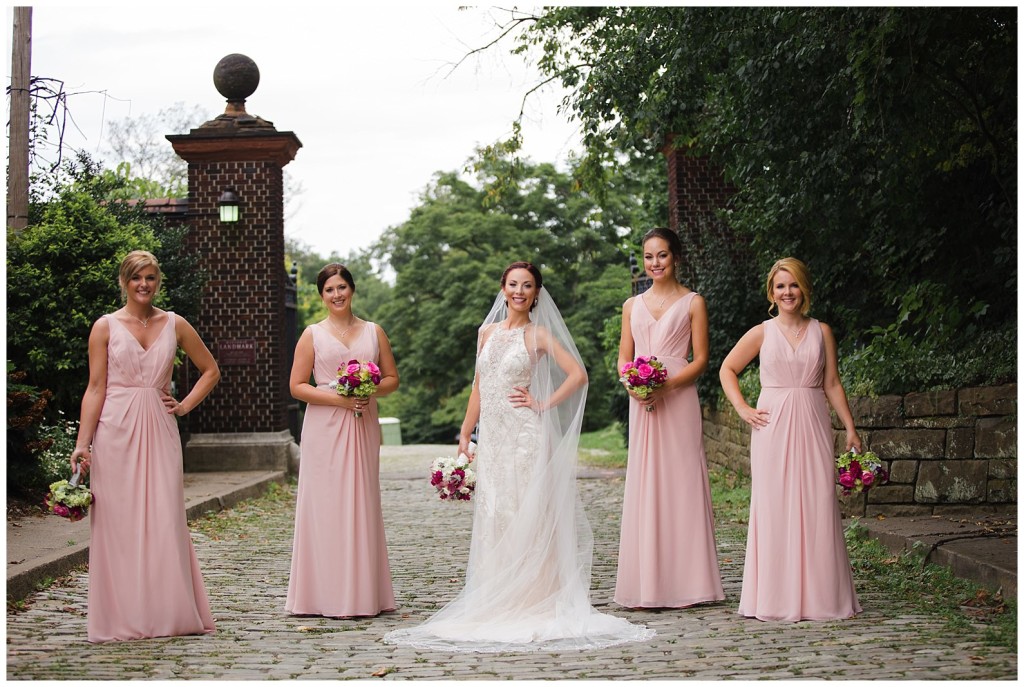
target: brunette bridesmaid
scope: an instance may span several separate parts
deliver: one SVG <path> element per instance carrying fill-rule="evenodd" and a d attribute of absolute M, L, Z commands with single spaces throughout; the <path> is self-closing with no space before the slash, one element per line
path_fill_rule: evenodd
<path fill-rule="evenodd" d="M 348 268 L 334 262 L 324 267 L 317 276 L 317 286 L 329 317 L 305 329 L 296 347 L 290 382 L 292 396 L 307 403 L 301 434 L 301 450 L 291 572 L 285 609 L 291 614 L 336 617 L 370 616 L 396 609 L 382 515 L 379 480 L 380 431 L 376 398 L 394 392 L 399 386 L 398 372 L 388 338 L 380 326 L 357 318 L 351 309 L 356 286 Z M 353 360 L 375 362 L 382 377 L 373 398 L 342 397 L 328 386 L 336 380 L 339 364 Z"/>
<path fill-rule="evenodd" d="M 845 448 L 862 449 L 838 372 L 836 341 L 829 326 L 807 316 L 811 306 L 811 284 L 806 265 L 793 257 L 778 260 L 769 271 L 766 287 L 770 313 L 777 309 L 777 315 L 749 330 L 726 357 L 719 373 L 724 392 L 742 419 L 752 427 L 751 448 L 752 487 L 749 526 L 739 613 L 745 616 L 780 621 L 847 619 L 861 611 L 853 583 L 835 488 L 835 455 L 829 404 L 846 428 Z M 739 388 L 738 376 L 755 356 L 760 356 L 761 393 L 755 409 L 748 406 Z"/>
<path fill-rule="evenodd" d="M 655 227 L 642 238 L 644 268 L 653 283 L 646 293 L 630 298 L 624 303 L 618 364 L 620 369 L 639 355 L 653 355 L 664 364 L 669 375 L 665 384 L 643 399 L 630 390 L 629 443 L 616 586 L 613 600 L 624 607 L 676 608 L 725 599 L 717 559 L 712 504 L 702 434 L 701 412 L 695 383 L 708 364 L 708 318 L 704 298 L 678 282 L 676 275 L 683 248 L 675 231 Z"/>
<path fill-rule="evenodd" d="M 221 378 L 217 363 L 192 326 L 183 319 L 152 304 L 162 282 L 157 258 L 145 251 L 132 251 L 121 262 L 119 277 L 124 307 L 95 321 L 89 339 L 89 382 L 82 401 L 79 435 L 70 460 L 72 468 L 92 469 L 90 485 L 95 498 L 90 519 L 88 614 L 88 641 L 99 642 L 214 632 L 214 623 L 187 524 L 184 503 L 182 449 L 175 417 L 187 414 L 207 396 Z M 201 374 L 193 388 L 180 402 L 169 394 L 176 351 L 180 345 Z"/>

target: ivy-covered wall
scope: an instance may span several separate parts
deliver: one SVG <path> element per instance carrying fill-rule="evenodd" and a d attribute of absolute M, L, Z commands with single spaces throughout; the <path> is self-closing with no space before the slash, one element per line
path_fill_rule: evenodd
<path fill-rule="evenodd" d="M 886 463 L 890 473 L 890 483 L 872 488 L 868 493 L 839 498 L 845 516 L 924 516 L 936 514 L 1015 512 L 1017 497 L 1017 384 L 850 399 L 850 406 L 865 449 L 873 451 Z M 703 408 L 705 449 L 709 463 L 749 474 L 750 430 L 726 403 L 717 409 Z M 834 417 L 836 451 L 841 451 L 845 434 Z"/>

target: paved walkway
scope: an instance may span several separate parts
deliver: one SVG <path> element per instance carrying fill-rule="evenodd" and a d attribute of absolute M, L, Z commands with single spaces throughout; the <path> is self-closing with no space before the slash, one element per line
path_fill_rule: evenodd
<path fill-rule="evenodd" d="M 742 532 L 736 527 L 721 527 L 718 546 L 727 601 L 685 610 L 631 611 L 612 603 L 622 489 L 622 476 L 607 472 L 579 482 L 595 535 L 592 600 L 600 608 L 658 630 L 655 640 L 591 651 L 559 653 L 451 654 L 385 646 L 380 637 L 391 629 L 419 622 L 460 589 L 470 537 L 471 508 L 439 502 L 424 477 L 430 460 L 451 447 L 388 447 L 382 459 L 382 496 L 399 611 L 375 618 L 346 620 L 288 616 L 283 610 L 289 571 L 294 492 L 288 485 L 275 496 L 239 505 L 195 524 L 194 539 L 219 630 L 213 635 L 91 645 L 85 641 L 86 573 L 80 572 L 29 598 L 26 610 L 7 614 L 7 677 L 13 679 L 374 679 L 581 679 L 698 679 L 817 678 L 848 679 L 1011 679 L 1017 677 L 1017 652 L 983 644 L 984 625 L 963 624 L 953 629 L 938 615 L 921 616 L 883 592 L 870 592 L 858 583 L 864 613 L 854 619 L 838 622 L 776 624 L 744 619 L 735 614 L 742 574 Z"/>

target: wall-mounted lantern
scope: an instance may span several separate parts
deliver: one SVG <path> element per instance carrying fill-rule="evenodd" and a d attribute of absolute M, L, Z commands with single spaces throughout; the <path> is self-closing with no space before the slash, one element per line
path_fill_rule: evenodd
<path fill-rule="evenodd" d="M 239 199 L 234 189 L 226 189 L 220 196 L 218 200 L 219 212 L 220 221 L 226 223 L 236 223 L 239 219 Z"/>

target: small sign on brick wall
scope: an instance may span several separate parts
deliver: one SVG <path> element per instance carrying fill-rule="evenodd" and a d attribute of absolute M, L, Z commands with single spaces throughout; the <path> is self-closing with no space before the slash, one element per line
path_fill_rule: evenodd
<path fill-rule="evenodd" d="M 217 361 L 220 366 L 231 366 L 254 365 L 256 362 L 256 343 L 255 339 L 228 339 L 217 342 Z"/>

